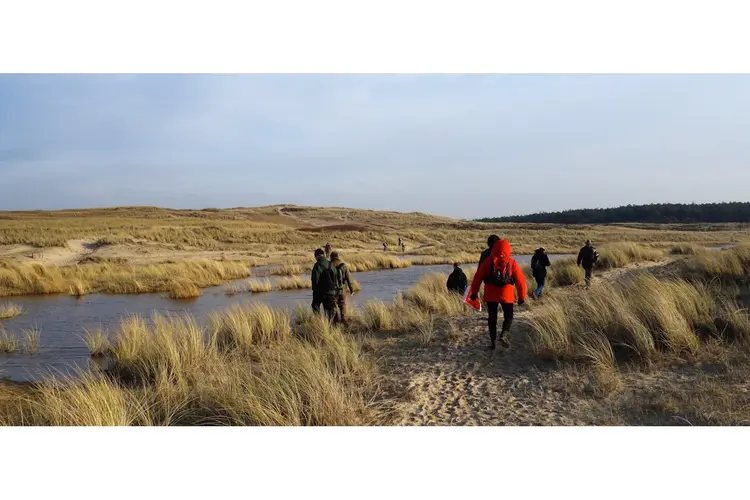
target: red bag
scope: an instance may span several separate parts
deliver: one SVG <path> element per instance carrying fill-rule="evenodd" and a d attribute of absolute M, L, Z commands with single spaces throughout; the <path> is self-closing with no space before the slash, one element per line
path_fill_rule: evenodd
<path fill-rule="evenodd" d="M 471 300 L 469 296 L 470 294 L 470 287 L 467 287 L 467 288 L 464 295 L 464 302 L 477 311 L 481 311 L 481 302 L 479 298 L 478 298 L 474 301 Z"/>

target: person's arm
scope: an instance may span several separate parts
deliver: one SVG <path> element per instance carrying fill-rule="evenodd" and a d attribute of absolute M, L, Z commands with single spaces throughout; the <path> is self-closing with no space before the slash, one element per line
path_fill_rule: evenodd
<path fill-rule="evenodd" d="M 527 287 L 525 277 L 519 265 L 513 260 L 513 274 L 515 281 L 515 285 L 518 296 L 518 301 L 519 305 L 525 301 L 527 296 Z"/>
<path fill-rule="evenodd" d="M 343 272 L 345 277 L 344 280 L 347 285 L 349 289 L 351 294 L 355 293 L 354 292 L 353 286 L 350 277 L 350 273 L 348 269 L 349 268 L 344 265 L 342 265 Z"/>
<path fill-rule="evenodd" d="M 583 253 L 583 249 L 581 249 L 578 254 L 577 261 L 577 266 L 581 267 L 580 266 L 582 261 Z"/>
<path fill-rule="evenodd" d="M 545 267 L 547 267 L 551 266 L 551 262 L 548 255 L 545 254 L 544 257 L 545 261 L 544 262 Z"/>
<path fill-rule="evenodd" d="M 482 283 L 485 277 L 489 272 L 490 267 L 491 263 L 491 258 L 489 257 L 482 261 L 478 269 L 473 278 L 470 290 L 469 296 L 473 298 L 477 296 Z"/>
<path fill-rule="evenodd" d="M 320 267 L 317 262 L 313 267 L 311 273 L 311 279 L 312 287 L 313 291 L 317 289 L 319 281 L 320 275 Z"/>
<path fill-rule="evenodd" d="M 467 278 L 465 274 L 466 273 L 461 273 L 459 277 L 459 287 L 465 288 L 467 286 L 468 282 Z"/>

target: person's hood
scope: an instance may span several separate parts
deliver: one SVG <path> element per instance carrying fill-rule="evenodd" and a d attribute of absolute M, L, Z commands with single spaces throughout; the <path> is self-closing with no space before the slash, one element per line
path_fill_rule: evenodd
<path fill-rule="evenodd" d="M 510 244 L 507 240 L 498 240 L 493 246 L 491 252 L 491 256 L 496 263 L 506 264 L 511 257 L 512 251 Z"/>

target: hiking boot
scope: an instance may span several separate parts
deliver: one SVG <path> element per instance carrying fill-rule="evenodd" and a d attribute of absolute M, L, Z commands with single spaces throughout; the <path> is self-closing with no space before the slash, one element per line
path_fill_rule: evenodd
<path fill-rule="evenodd" d="M 490 345 L 485 347 L 485 350 L 489 351 L 497 349 L 495 348 L 497 347 L 493 344 Z"/>
<path fill-rule="evenodd" d="M 508 348 L 510 348 L 510 344 L 508 340 L 505 336 L 501 336 L 498 340 L 501 346 L 507 349 Z"/>

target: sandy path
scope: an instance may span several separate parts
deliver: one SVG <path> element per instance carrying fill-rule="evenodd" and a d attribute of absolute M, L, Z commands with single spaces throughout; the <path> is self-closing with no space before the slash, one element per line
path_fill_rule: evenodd
<path fill-rule="evenodd" d="M 593 425 L 602 421 L 602 408 L 594 399 L 576 396 L 576 391 L 571 391 L 571 384 L 581 385 L 580 378 L 571 377 L 570 371 L 562 370 L 550 363 L 543 363 L 531 356 L 524 319 L 534 312 L 525 307 L 516 312 L 510 336 L 511 349 L 499 348 L 493 352 L 484 350 L 489 341 L 485 312 L 455 320 L 455 333 L 450 336 L 448 323 L 435 327 L 438 332 L 429 344 L 423 345 L 416 335 L 388 338 L 378 350 L 378 357 L 395 391 L 401 395 L 394 424 L 401 425 Z M 641 264 L 600 274 L 595 281 L 619 279 L 634 270 L 663 265 L 663 262 Z M 564 293 L 586 293 L 579 287 L 572 287 Z"/>

